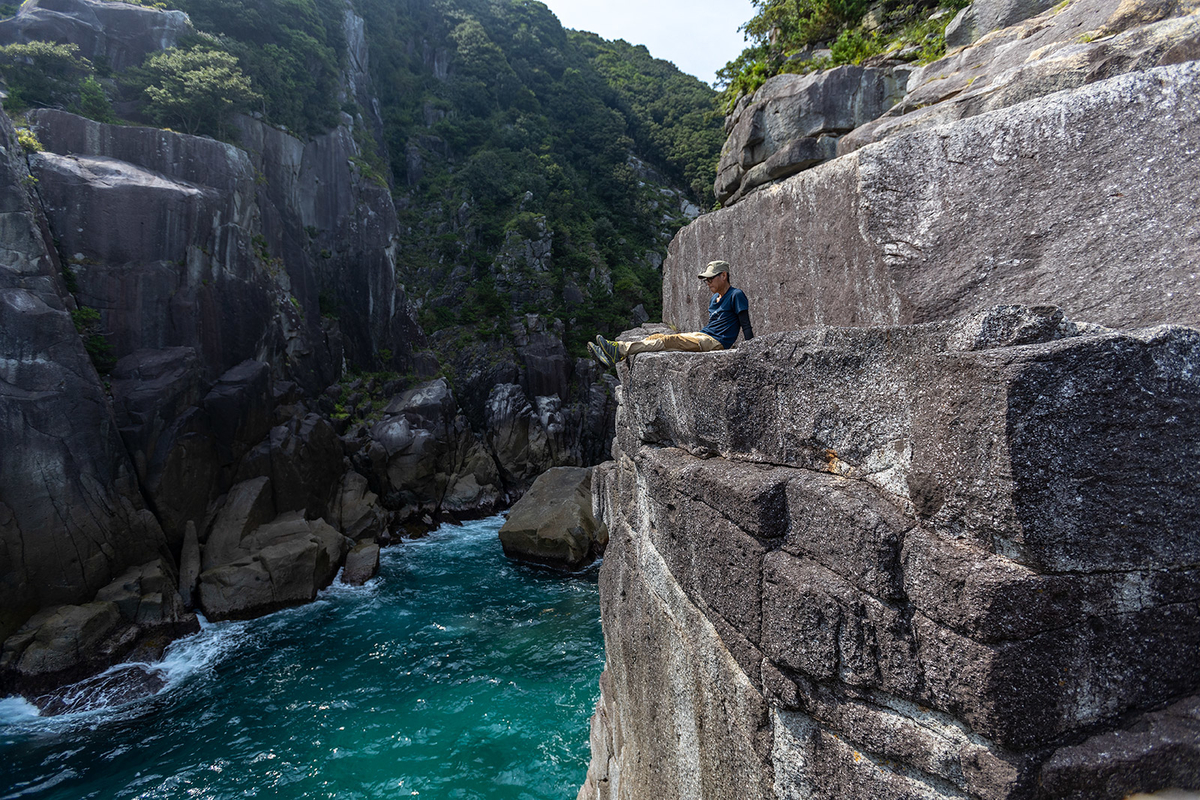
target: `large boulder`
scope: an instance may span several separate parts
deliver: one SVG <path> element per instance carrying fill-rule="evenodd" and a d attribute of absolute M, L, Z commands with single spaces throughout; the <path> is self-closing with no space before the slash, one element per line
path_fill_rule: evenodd
<path fill-rule="evenodd" d="M 521 561 L 527 561 L 567 570 L 574 570 L 586 565 L 604 552 L 608 536 L 605 526 L 597 522 L 592 513 L 591 468 L 557 467 L 545 472 L 536 479 L 528 492 L 514 505 L 499 532 L 499 537 L 506 556 Z"/>
<path fill-rule="evenodd" d="M 380 566 L 380 548 L 378 544 L 367 542 L 362 542 L 354 547 L 347 555 L 344 569 L 342 575 L 342 583 L 353 586 L 361 586 L 377 574 Z"/>
<path fill-rule="evenodd" d="M 384 538 L 387 531 L 387 517 L 378 503 L 378 496 L 370 490 L 368 480 L 355 470 L 348 470 L 343 476 L 326 520 L 354 541 L 376 541 Z"/>
<path fill-rule="evenodd" d="M 177 10 L 163 10 L 122 2 L 103 2 L 96 0 L 25 0 L 14 17 L 0 21 L 0 45 L 41 41 L 78 45 L 81 55 L 96 64 L 118 71 L 138 65 L 147 55 L 175 46 L 183 36 L 194 35 L 195 31 L 185 13 Z"/>
<path fill-rule="evenodd" d="M 836 156 L 838 137 L 883 114 L 903 93 L 903 80 L 889 70 L 846 65 L 832 70 L 804 75 L 786 74 L 772 77 L 750 98 L 739 103 L 726 122 L 728 137 L 722 150 L 714 190 L 718 200 L 727 205 L 733 204 L 753 188 L 790 175 Z"/>
<path fill-rule="evenodd" d="M 235 548 L 225 556 L 232 560 L 205 569 L 199 576 L 200 606 L 210 620 L 244 619 L 257 616 L 313 600 L 319 590 L 330 584 L 353 542 L 322 520 L 306 520 L 302 512 L 288 512 L 244 536 Z"/>

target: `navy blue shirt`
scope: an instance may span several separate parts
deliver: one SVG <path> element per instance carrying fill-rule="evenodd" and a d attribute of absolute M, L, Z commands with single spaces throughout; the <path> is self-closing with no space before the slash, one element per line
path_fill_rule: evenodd
<path fill-rule="evenodd" d="M 710 300 L 709 311 L 710 317 L 708 325 L 701 330 L 719 341 L 725 349 L 729 349 L 736 341 L 740 328 L 738 314 L 742 311 L 748 310 L 748 299 L 742 291 L 731 286 L 722 297 L 714 293 Z"/>

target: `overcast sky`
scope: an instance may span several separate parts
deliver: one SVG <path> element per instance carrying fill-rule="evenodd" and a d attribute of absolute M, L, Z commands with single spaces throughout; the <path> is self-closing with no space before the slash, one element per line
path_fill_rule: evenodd
<path fill-rule="evenodd" d="M 738 28 L 753 16 L 754 10 L 750 0 L 542 0 L 560 20 L 564 27 L 593 32 L 607 39 L 623 39 L 629 43 L 645 45 L 654 57 L 672 62 L 682 71 L 693 75 L 711 85 L 715 77 L 715 72 L 739 54 L 746 44 Z"/>

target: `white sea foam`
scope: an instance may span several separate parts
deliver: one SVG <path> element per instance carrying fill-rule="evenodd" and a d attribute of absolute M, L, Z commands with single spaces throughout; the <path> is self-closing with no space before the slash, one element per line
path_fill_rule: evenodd
<path fill-rule="evenodd" d="M 5 726 L 27 722 L 38 717 L 39 713 L 37 708 L 33 704 L 21 697 L 7 697 L 0 699 L 0 726 Z"/>
<path fill-rule="evenodd" d="M 162 690 L 154 694 L 108 706 L 98 703 L 96 694 L 90 695 L 82 710 L 69 712 L 43 718 L 35 705 L 20 697 L 0 698 L 0 727 L 11 731 L 64 730 L 79 726 L 88 726 L 133 718 L 147 711 L 151 700 L 177 689 L 195 676 L 204 672 L 236 650 L 247 639 L 245 631 L 246 623 L 232 623 L 212 624 L 200 616 L 201 631 L 170 644 L 159 662 L 123 662 L 84 682 L 93 686 L 102 683 L 104 678 L 135 667 L 141 667 L 162 677 L 165 683 Z"/>

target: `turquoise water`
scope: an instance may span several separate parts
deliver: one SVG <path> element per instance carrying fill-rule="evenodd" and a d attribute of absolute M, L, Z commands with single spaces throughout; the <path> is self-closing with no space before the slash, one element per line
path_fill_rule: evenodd
<path fill-rule="evenodd" d="M 202 632 L 171 647 L 161 666 L 168 675 L 168 688 L 154 698 L 103 711 L 40 719 L 24 700 L 0 700 L 0 798 L 339 798 L 574 798 L 586 774 L 588 721 L 596 699 L 603 656 L 595 570 L 564 578 L 509 563 L 495 536 L 502 520 L 493 518 L 458 527 L 446 526 L 426 538 L 383 550 L 381 574 L 361 589 L 335 584 L 312 604 L 252 621 L 205 626 Z"/>

